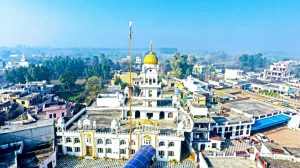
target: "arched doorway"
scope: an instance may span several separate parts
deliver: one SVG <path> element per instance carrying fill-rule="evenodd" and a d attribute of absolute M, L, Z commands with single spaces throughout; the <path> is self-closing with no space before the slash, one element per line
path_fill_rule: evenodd
<path fill-rule="evenodd" d="M 165 118 L 165 114 L 162 110 L 159 114 L 159 119 L 164 119 Z"/>
<path fill-rule="evenodd" d="M 140 118 L 140 111 L 135 111 L 135 116 L 136 120 L 138 118 Z"/>

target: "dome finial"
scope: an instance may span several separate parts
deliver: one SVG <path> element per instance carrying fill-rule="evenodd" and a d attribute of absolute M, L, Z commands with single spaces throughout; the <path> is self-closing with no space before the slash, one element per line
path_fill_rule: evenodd
<path fill-rule="evenodd" d="M 153 43 L 152 45 L 152 39 L 150 42 L 150 53 L 152 53 L 152 47 Z"/>

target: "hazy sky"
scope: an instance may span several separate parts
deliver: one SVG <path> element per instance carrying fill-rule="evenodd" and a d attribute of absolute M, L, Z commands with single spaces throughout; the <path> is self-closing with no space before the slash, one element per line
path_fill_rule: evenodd
<path fill-rule="evenodd" d="M 128 47 L 128 21 L 132 19 L 134 28 L 134 47 L 147 47 L 150 40 L 154 41 L 154 46 L 161 47 L 176 47 L 180 48 L 239 51 L 263 51 L 270 50 L 296 52 L 300 53 L 300 0 L 205 0 L 154 0 L 150 1 L 140 0 L 87 0 L 83 1 L 73 0 L 0 0 L 0 46 L 12 46 L 18 44 L 33 46 L 70 47 Z"/>

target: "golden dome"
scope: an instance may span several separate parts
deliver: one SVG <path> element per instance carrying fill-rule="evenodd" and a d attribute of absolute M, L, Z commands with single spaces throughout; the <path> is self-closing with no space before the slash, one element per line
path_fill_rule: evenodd
<path fill-rule="evenodd" d="M 154 65 L 158 64 L 158 58 L 154 55 L 152 51 L 150 51 L 150 53 L 144 57 L 144 64 L 154 64 Z"/>
<path fill-rule="evenodd" d="M 144 57 L 144 64 L 154 64 L 154 65 L 158 64 L 158 59 L 152 51 L 152 41 L 150 44 L 150 50 L 149 54 Z"/>

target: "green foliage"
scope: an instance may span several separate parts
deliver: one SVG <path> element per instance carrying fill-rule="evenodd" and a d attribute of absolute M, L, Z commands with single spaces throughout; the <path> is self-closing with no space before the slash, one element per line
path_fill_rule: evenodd
<path fill-rule="evenodd" d="M 196 61 L 193 58 L 189 59 L 191 61 L 188 61 L 188 56 L 186 55 L 180 55 L 180 53 L 176 53 L 173 57 L 172 64 L 172 70 L 171 74 L 177 78 L 181 78 L 179 79 L 185 78 L 190 75 L 192 74 L 193 66 L 194 64 L 191 62 Z"/>
<path fill-rule="evenodd" d="M 89 77 L 86 82 L 85 87 L 85 91 L 88 96 L 91 100 L 95 99 L 98 94 L 102 91 L 103 87 L 102 80 L 96 76 L 91 76 L 93 77 Z"/>
<path fill-rule="evenodd" d="M 60 75 L 59 78 L 60 82 L 63 83 L 66 88 L 68 88 L 69 91 L 76 86 L 75 85 L 75 84 L 77 77 L 73 72 L 69 71 L 66 71 Z"/>
<path fill-rule="evenodd" d="M 75 76 L 79 77 L 83 76 L 84 67 L 85 67 L 84 61 L 80 58 L 69 57 L 69 56 L 64 57 L 60 56 L 57 56 L 45 61 L 44 65 L 50 69 L 52 79 L 56 79 L 60 77 L 61 74 L 67 71 L 71 71 Z"/>
<path fill-rule="evenodd" d="M 255 71 L 259 69 L 265 68 L 268 64 L 268 60 L 260 53 L 253 55 L 244 54 L 238 58 L 239 62 L 239 63 L 242 69 L 244 70 Z"/>
<path fill-rule="evenodd" d="M 164 74 L 166 74 L 172 70 L 171 62 L 168 60 L 167 60 L 164 62 L 163 69 Z"/>
<path fill-rule="evenodd" d="M 134 85 L 133 87 L 133 91 L 134 95 L 139 95 L 141 91 L 141 89 L 137 86 Z"/>
<path fill-rule="evenodd" d="M 295 77 L 300 78 L 300 65 L 297 65 L 293 67 L 291 71 L 293 73 L 291 74 L 295 74 Z"/>
<path fill-rule="evenodd" d="M 115 77 L 117 78 L 114 80 L 114 85 L 119 85 L 123 82 L 122 81 L 119 77 Z"/>
<path fill-rule="evenodd" d="M 122 82 L 120 85 L 121 85 L 121 89 L 124 89 L 127 85 L 127 84 Z"/>
<path fill-rule="evenodd" d="M 5 71 L 4 74 L 5 79 L 9 82 L 18 83 L 23 83 L 33 81 L 39 81 L 44 80 L 49 81 L 50 79 L 50 72 L 48 68 L 44 66 L 37 66 L 31 65 L 28 67 L 21 67 L 14 69 Z"/>

